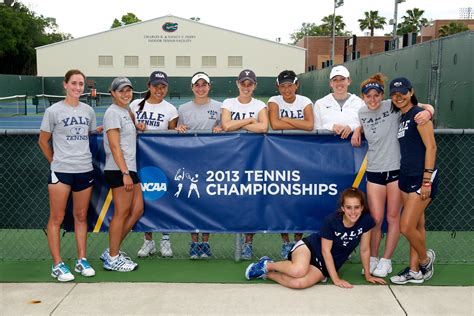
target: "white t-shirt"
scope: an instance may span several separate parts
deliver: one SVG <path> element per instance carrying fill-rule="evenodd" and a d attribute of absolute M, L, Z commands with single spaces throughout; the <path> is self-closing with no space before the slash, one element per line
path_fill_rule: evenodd
<path fill-rule="evenodd" d="M 345 101 L 344 105 L 341 107 L 338 102 L 331 93 L 316 101 L 313 109 L 314 113 L 315 124 L 314 129 L 324 129 L 332 131 L 334 124 L 348 125 L 352 131 L 360 125 L 358 114 L 359 109 L 364 105 L 364 101 L 356 95 L 349 94 L 349 98 Z"/>
<path fill-rule="evenodd" d="M 247 104 L 240 103 L 237 98 L 231 98 L 224 100 L 221 109 L 226 109 L 230 111 L 232 120 L 241 120 L 250 118 L 254 118 L 258 120 L 258 114 L 262 109 L 266 109 L 266 105 L 261 101 L 254 98 Z"/>
<path fill-rule="evenodd" d="M 135 116 L 137 123 L 145 123 L 147 130 L 168 130 L 168 126 L 169 122 L 178 117 L 178 112 L 176 108 L 171 104 L 165 100 L 157 104 L 151 104 L 146 101 L 142 110 L 143 111 L 139 111 L 139 103 L 144 99 L 137 99 L 130 104 L 130 108 L 132 112 Z"/>
<path fill-rule="evenodd" d="M 304 120 L 304 109 L 309 105 L 313 106 L 310 99 L 304 96 L 296 95 L 296 100 L 292 103 L 287 103 L 281 95 L 273 96 L 268 100 L 267 105 L 271 102 L 276 103 L 279 108 L 279 118 L 286 117 L 294 119 Z"/>

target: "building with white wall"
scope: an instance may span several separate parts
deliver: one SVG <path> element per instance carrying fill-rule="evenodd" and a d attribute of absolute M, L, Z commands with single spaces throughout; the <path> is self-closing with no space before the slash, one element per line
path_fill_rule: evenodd
<path fill-rule="evenodd" d="M 305 72 L 305 49 L 251 36 L 171 15 L 161 17 L 82 37 L 35 48 L 37 49 L 37 76 L 63 76 L 67 69 L 76 68 L 80 69 L 89 76 L 117 76 L 146 77 L 154 70 L 163 70 L 171 77 L 188 77 L 198 71 L 204 71 L 214 77 L 234 77 L 242 70 L 248 68 L 254 70 L 259 77 L 276 77 L 279 72 L 286 69 L 291 69 L 298 73 Z"/>

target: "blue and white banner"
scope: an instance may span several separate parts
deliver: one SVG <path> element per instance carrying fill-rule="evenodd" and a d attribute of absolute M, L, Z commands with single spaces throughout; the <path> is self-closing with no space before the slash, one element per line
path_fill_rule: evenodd
<path fill-rule="evenodd" d="M 234 133 L 220 134 L 177 135 L 173 134 L 139 134 L 137 159 L 145 205 L 144 215 L 136 225 L 133 231 L 190 232 L 305 232 L 318 230 L 324 217 L 335 210 L 339 193 L 347 187 L 358 186 L 365 191 L 364 165 L 367 148 L 366 142 L 359 148 L 353 148 L 348 140 L 341 140 L 338 136 L 307 134 L 267 134 Z M 90 223 L 94 231 L 107 231 L 113 212 L 113 203 L 110 190 L 103 177 L 104 155 L 101 135 L 92 139 L 91 147 L 95 155 L 95 164 L 98 175 L 89 214 Z"/>

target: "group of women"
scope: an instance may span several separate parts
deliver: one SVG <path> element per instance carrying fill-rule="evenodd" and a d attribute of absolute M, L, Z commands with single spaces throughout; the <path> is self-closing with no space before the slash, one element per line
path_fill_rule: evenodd
<path fill-rule="evenodd" d="M 309 130 L 324 126 L 346 139 L 352 132 L 351 143 L 359 147 L 363 132 L 369 144 L 367 175 L 368 204 L 361 190 L 350 188 L 341 193 L 339 209 L 325 220 L 320 232 L 303 238 L 301 233 L 296 233 L 294 242 L 290 243 L 288 234 L 282 234 L 282 258 L 288 260 L 275 262 L 266 256 L 248 266 L 245 274 L 248 279 L 267 277 L 285 286 L 296 288 L 304 288 L 330 278 L 339 287 L 352 287 L 349 283 L 339 278 L 337 272 L 360 241 L 363 273 L 368 281 L 374 283 L 386 283 L 382 278 L 392 272 L 391 258 L 401 232 L 410 242 L 410 265 L 390 280 L 396 284 L 421 283 L 433 275 L 434 250 L 426 249 L 424 211 L 436 193 L 437 182 L 435 158 L 436 150 L 432 122 L 433 108 L 427 104 L 420 108 L 410 81 L 405 78 L 394 79 L 390 84 L 390 100 L 384 100 L 385 81 L 381 74 L 374 75 L 361 83 L 361 94 L 363 101 L 347 92 L 350 81 L 349 72 L 342 66 L 335 66 L 330 76 L 330 86 L 334 92 L 313 104 L 309 99 L 297 94 L 299 83 L 295 72 L 286 70 L 280 73 L 275 83 L 280 94 L 269 99 L 268 105 L 254 98 L 253 93 L 257 86 L 257 78 L 253 70 L 242 70 L 236 82 L 239 92 L 239 97 L 227 99 L 221 104 L 209 98 L 210 80 L 206 73 L 199 72 L 192 76 L 191 86 L 195 99 L 178 110 L 164 99 L 168 89 L 168 78 L 164 72 L 156 71 L 151 74 L 145 99 L 132 101 L 133 86 L 129 79 L 122 77 L 114 79 L 109 89 L 114 101 L 105 113 L 103 125 L 106 160 L 104 175 L 112 191 L 114 203 L 114 212 L 109 230 L 109 247 L 101 255 L 104 269 L 123 272 L 136 270 L 137 264 L 120 250 L 120 244 L 142 214 L 144 206 L 136 162 L 136 130 L 152 129 L 156 130 L 175 129 L 180 132 L 198 128 L 210 129 L 214 132 L 244 130 L 264 134 L 271 125 L 273 130 L 292 129 Z M 77 249 L 77 259 L 74 270 L 84 276 L 92 276 L 96 274 L 86 258 L 87 214 L 94 178 L 89 142 L 89 133 L 97 129 L 94 109 L 78 100 L 84 91 L 85 75 L 78 70 L 69 70 L 64 79 L 63 85 L 67 97 L 46 110 L 41 127 L 39 145 L 51 168 L 48 184 L 50 200 L 50 216 L 48 222 L 48 243 L 53 260 L 51 275 L 61 281 L 70 281 L 75 278 L 60 256 L 59 230 L 64 217 L 68 198 L 72 191 Z M 198 234 L 192 234 L 190 253 L 191 258 L 210 256 L 209 234 L 203 234 L 203 243 L 198 243 Z M 383 257 L 378 256 L 385 205 L 387 205 L 388 232 Z M 151 233 L 145 233 L 145 242 L 138 254 L 144 256 L 157 252 Z M 253 233 L 245 236 L 242 258 L 251 260 Z M 160 244 L 162 256 L 173 256 L 168 234 L 164 234 Z M 349 241 L 339 235 L 357 235 Z M 215 115 L 202 115 L 204 107 Z"/>

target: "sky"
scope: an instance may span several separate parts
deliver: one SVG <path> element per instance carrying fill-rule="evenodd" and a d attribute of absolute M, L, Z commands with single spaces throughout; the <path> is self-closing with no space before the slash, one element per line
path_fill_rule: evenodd
<path fill-rule="evenodd" d="M 75 38 L 93 34 L 108 30 L 116 17 L 120 20 L 121 16 L 129 12 L 133 13 L 143 21 L 161 17 L 169 14 L 183 18 L 199 17 L 202 23 L 270 40 L 280 38 L 282 43 L 290 43 L 290 34 L 300 28 L 303 22 L 320 24 L 323 17 L 333 13 L 333 0 L 272 0 L 268 1 L 258 0 L 239 0 L 235 1 L 215 0 L 188 1 L 182 0 L 163 1 L 141 0 L 128 1 L 120 0 L 82 0 L 78 1 L 56 0 L 19 0 L 39 15 L 55 18 L 61 32 L 69 33 Z M 336 14 L 343 16 L 343 20 L 346 24 L 346 30 L 358 35 L 365 35 L 360 29 L 357 20 L 363 18 L 365 11 L 378 10 L 380 16 L 387 17 L 387 22 L 394 17 L 395 0 L 345 0 L 343 6 L 336 9 Z M 407 0 L 398 5 L 398 22 L 408 9 L 418 8 L 424 10 L 424 16 L 428 19 L 459 19 L 459 8 L 473 7 L 473 0 Z M 383 35 L 392 31 L 392 26 L 387 25 L 385 30 L 377 30 L 375 35 Z"/>

